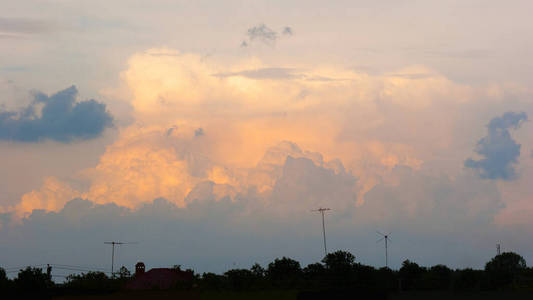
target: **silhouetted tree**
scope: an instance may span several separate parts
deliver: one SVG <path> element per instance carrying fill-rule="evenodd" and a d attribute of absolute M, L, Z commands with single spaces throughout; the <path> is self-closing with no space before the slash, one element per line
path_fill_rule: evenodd
<path fill-rule="evenodd" d="M 131 277 L 131 274 L 129 270 L 124 266 L 123 266 L 118 270 L 119 279 L 127 279 Z"/>
<path fill-rule="evenodd" d="M 321 281 L 325 279 L 325 273 L 326 269 L 323 264 L 319 263 L 314 263 L 306 266 L 303 270 L 303 275 L 305 280 L 316 282 Z"/>
<path fill-rule="evenodd" d="M 406 259 L 402 264 L 402 266 L 399 271 L 399 275 L 400 277 L 402 289 L 412 289 L 416 288 L 420 281 L 422 275 L 425 271 L 425 269 L 421 267 L 417 264 Z"/>
<path fill-rule="evenodd" d="M 10 281 L 7 277 L 5 269 L 1 268 L 0 269 L 0 291 L 5 291 L 9 289 L 10 287 Z"/>
<path fill-rule="evenodd" d="M 350 273 L 355 263 L 355 256 L 349 252 L 339 250 L 335 252 L 327 254 L 322 261 L 328 270 L 335 274 L 346 274 Z"/>
<path fill-rule="evenodd" d="M 218 275 L 210 272 L 206 273 L 203 273 L 201 278 L 200 285 L 202 288 L 212 290 L 219 290 L 224 288 L 226 281 L 226 280 L 225 276 Z"/>
<path fill-rule="evenodd" d="M 78 275 L 70 275 L 66 278 L 65 287 L 71 290 L 94 293 L 95 292 L 108 292 L 113 291 L 116 287 L 111 280 L 105 273 L 101 272 L 89 272 Z"/>
<path fill-rule="evenodd" d="M 276 259 L 268 265 L 267 274 L 268 279 L 275 285 L 287 287 L 294 286 L 300 279 L 302 272 L 302 270 L 299 262 L 289 258 L 284 257 L 280 259 Z"/>
<path fill-rule="evenodd" d="M 375 276 L 376 286 L 382 289 L 387 290 L 394 290 L 398 288 L 398 283 L 397 272 L 390 269 L 391 268 L 385 267 L 383 267 L 375 271 Z"/>
<path fill-rule="evenodd" d="M 356 263 L 353 268 L 353 280 L 355 280 L 356 285 L 363 288 L 372 288 L 376 286 L 377 285 L 375 277 L 376 269 L 371 266 Z"/>
<path fill-rule="evenodd" d="M 54 285 L 49 275 L 43 273 L 42 269 L 38 268 L 27 267 L 26 269 L 20 271 L 14 281 L 17 290 L 24 292 L 42 292 Z"/>
<path fill-rule="evenodd" d="M 325 267 L 326 271 L 325 273 L 329 282 L 335 282 L 335 284 L 341 286 L 345 286 L 352 282 L 354 276 L 355 256 L 349 252 L 339 250 L 333 253 L 329 253 L 324 257 L 322 261 Z"/>
<path fill-rule="evenodd" d="M 255 281 L 255 285 L 258 287 L 264 287 L 265 283 L 266 270 L 260 265 L 257 263 L 256 263 L 251 267 L 250 271 L 251 271 Z"/>
<path fill-rule="evenodd" d="M 233 269 L 224 273 L 230 288 L 239 290 L 251 288 L 255 281 L 255 277 L 251 271 L 246 269 Z"/>
<path fill-rule="evenodd" d="M 444 290 L 449 289 L 451 285 L 452 273 L 453 271 L 446 266 L 439 264 L 431 267 L 425 275 L 424 280 L 424 287 L 427 289 L 433 289 Z"/>
<path fill-rule="evenodd" d="M 251 271 L 253 275 L 259 278 L 260 278 L 264 277 L 266 272 L 264 268 L 260 265 L 257 263 L 256 263 L 251 267 Z"/>
<path fill-rule="evenodd" d="M 497 287 L 501 287 L 506 286 L 512 283 L 517 279 L 521 272 L 526 269 L 526 262 L 523 257 L 515 253 L 511 252 L 506 252 L 496 256 L 490 261 L 486 264 L 485 269 L 489 278 L 491 285 Z"/>
<path fill-rule="evenodd" d="M 484 271 L 480 270 L 474 270 L 470 268 L 460 270 L 456 270 L 455 272 L 454 289 L 459 290 L 478 290 L 481 288 L 481 284 L 483 280 L 484 275 Z"/>

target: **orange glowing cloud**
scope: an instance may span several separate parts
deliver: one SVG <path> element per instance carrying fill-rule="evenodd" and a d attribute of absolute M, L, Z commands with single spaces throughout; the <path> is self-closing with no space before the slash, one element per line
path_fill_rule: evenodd
<path fill-rule="evenodd" d="M 415 67 L 380 76 L 373 76 L 333 66 L 295 66 L 273 67 L 263 64 L 257 59 L 249 59 L 231 66 L 194 54 L 185 54 L 169 49 L 152 49 L 132 56 L 125 71 L 121 75 L 124 88 L 105 91 L 108 96 L 125 99 L 133 106 L 135 123 L 121 130 L 118 139 L 109 146 L 95 167 L 82 172 L 81 177 L 90 183 L 88 190 L 78 191 L 48 179 L 40 190 L 25 194 L 17 209 L 22 214 L 37 208 L 56 210 L 73 197 L 82 196 L 99 203 L 115 203 L 132 208 L 158 197 L 164 197 L 180 206 L 187 206 L 187 196 L 200 182 L 214 182 L 219 199 L 226 193 L 230 196 L 253 187 L 267 198 L 280 174 L 280 168 L 288 156 L 309 158 L 318 166 L 338 171 L 339 165 L 358 179 L 352 191 L 359 204 L 363 203 L 365 193 L 384 178 L 396 165 L 405 165 L 417 169 L 423 162 L 413 145 L 379 140 L 367 132 L 378 130 L 386 123 L 387 117 L 380 106 L 386 103 L 414 111 L 426 109 L 434 101 L 463 102 L 472 98 L 472 89 L 454 83 L 442 76 L 422 67 Z"/>

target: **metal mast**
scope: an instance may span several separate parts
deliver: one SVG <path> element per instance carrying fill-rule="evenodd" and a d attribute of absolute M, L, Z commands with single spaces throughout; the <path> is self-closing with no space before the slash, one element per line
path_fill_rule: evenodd
<path fill-rule="evenodd" d="M 325 212 L 331 210 L 330 208 L 321 208 L 312 211 L 319 212 L 320 212 L 322 217 L 323 233 L 323 237 L 324 247 L 325 257 L 327 254 L 326 235 L 325 226 Z"/>
<path fill-rule="evenodd" d="M 383 236 L 380 240 L 376 241 L 379 242 L 383 240 L 385 241 L 385 256 L 386 266 L 388 269 L 388 242 L 390 233 L 388 234 L 384 234 L 378 231 L 377 233 Z"/>
<path fill-rule="evenodd" d="M 114 277 L 114 261 L 115 245 L 131 244 L 135 244 L 135 242 L 123 242 L 115 241 L 112 241 L 108 242 L 104 242 L 104 244 L 108 244 L 112 245 L 112 249 L 111 266 L 111 276 Z"/>

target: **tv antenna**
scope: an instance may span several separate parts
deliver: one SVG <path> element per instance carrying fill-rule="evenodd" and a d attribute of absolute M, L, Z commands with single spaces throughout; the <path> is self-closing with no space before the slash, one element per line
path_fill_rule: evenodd
<path fill-rule="evenodd" d="M 115 245 L 133 244 L 137 244 L 137 242 L 125 242 L 115 241 L 111 241 L 109 242 L 104 242 L 104 244 L 108 244 L 112 245 L 112 249 L 111 266 L 111 276 L 114 277 L 114 263 L 115 249 Z"/>
<path fill-rule="evenodd" d="M 331 210 L 330 208 L 320 208 L 316 210 L 311 210 L 315 212 L 320 212 L 322 216 L 323 233 L 323 237 L 324 247 L 325 257 L 327 254 L 326 238 L 325 225 L 325 220 L 324 216 L 325 212 Z"/>
<path fill-rule="evenodd" d="M 386 268 L 388 268 L 388 242 L 390 238 L 389 239 L 390 233 L 390 231 L 388 234 L 384 234 L 378 231 L 377 232 L 378 234 L 382 236 L 382 238 L 377 241 L 377 243 L 381 242 L 383 239 L 385 242 L 385 256 Z"/>

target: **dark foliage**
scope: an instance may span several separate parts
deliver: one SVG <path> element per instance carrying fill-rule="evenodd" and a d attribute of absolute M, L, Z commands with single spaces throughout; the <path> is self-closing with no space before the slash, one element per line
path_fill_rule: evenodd
<path fill-rule="evenodd" d="M 524 259 L 519 255 L 515 253 L 509 252 L 505 252 L 495 257 L 485 265 L 485 270 L 489 278 L 490 284 L 498 288 L 504 287 L 512 284 L 516 284 L 516 281 L 526 268 L 526 263 Z"/>
<path fill-rule="evenodd" d="M 291 287 L 295 286 L 300 282 L 302 275 L 302 270 L 299 262 L 289 258 L 284 257 L 280 259 L 276 259 L 268 265 L 267 273 L 267 277 L 274 286 L 281 287 Z"/>
<path fill-rule="evenodd" d="M 113 284 L 113 280 L 108 277 L 105 273 L 101 272 L 89 272 L 84 274 L 78 275 L 72 275 L 68 276 L 65 285 L 65 287 L 71 290 L 75 291 L 86 292 L 84 293 L 111 292 L 116 289 L 116 284 Z"/>
<path fill-rule="evenodd" d="M 25 269 L 20 271 L 17 276 L 14 280 L 15 289 L 20 292 L 41 293 L 52 287 L 54 285 L 49 274 L 43 273 L 43 269 L 37 268 L 28 267 Z"/>
<path fill-rule="evenodd" d="M 343 295 L 347 297 L 366 295 L 375 300 L 390 293 L 401 291 L 444 291 L 448 293 L 489 291 L 494 289 L 515 290 L 531 290 L 533 286 L 533 269 L 526 267 L 526 262 L 520 255 L 513 253 L 504 253 L 495 257 L 487 263 L 484 270 L 465 269 L 461 270 L 453 270 L 443 265 L 436 265 L 428 268 L 406 259 L 399 270 L 384 268 L 377 269 L 357 262 L 354 255 L 343 250 L 328 254 L 321 262 L 309 264 L 303 270 L 298 261 L 285 257 L 276 259 L 265 268 L 256 263 L 249 269 L 230 269 L 223 274 L 205 273 L 200 276 L 196 275 L 190 270 L 184 271 L 193 274 L 192 280 L 175 285 L 171 289 L 184 291 L 225 292 L 243 292 L 284 290 L 299 291 L 302 299 L 317 299 L 325 295 Z M 125 267 L 120 268 L 115 277 L 112 278 L 101 272 L 91 272 L 67 277 L 66 283 L 55 285 L 48 274 L 39 269 L 29 267 L 20 271 L 15 279 L 9 281 L 4 270 L 0 268 L 0 289 L 10 295 L 22 292 L 53 295 L 64 294 L 86 294 L 119 292 L 132 277 Z"/>

